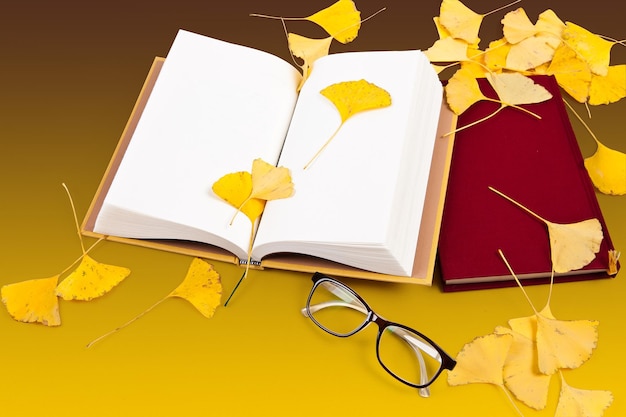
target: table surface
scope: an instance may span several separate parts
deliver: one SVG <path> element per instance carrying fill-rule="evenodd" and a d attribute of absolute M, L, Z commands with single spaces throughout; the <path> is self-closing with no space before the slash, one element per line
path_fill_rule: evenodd
<path fill-rule="evenodd" d="M 373 326 L 346 340 L 323 333 L 299 313 L 312 283 L 305 273 L 253 271 L 229 306 L 219 308 L 212 320 L 203 317 L 182 299 L 169 299 L 126 328 L 88 349 L 85 343 L 131 319 L 170 292 L 183 279 L 190 257 L 106 242 L 91 253 L 98 261 L 130 267 L 133 274 L 106 296 L 90 302 L 60 302 L 62 325 L 54 328 L 16 322 L 0 310 L 0 414 L 9 416 L 244 415 L 336 415 L 513 416 L 518 414 L 498 387 L 487 385 L 447 386 L 446 373 L 433 384 L 431 398 L 421 398 L 416 391 L 391 379 L 376 362 Z M 0 285 L 56 275 L 81 254 L 68 199 L 61 185 L 66 182 L 74 198 L 79 218 L 84 217 L 154 57 L 165 55 L 179 27 L 271 52 L 289 59 L 283 29 L 278 21 L 248 17 L 249 12 L 305 17 L 331 2 L 229 1 L 219 3 L 190 0 L 172 2 L 114 1 L 93 3 L 65 0 L 54 2 L 13 2 L 0 8 L 0 123 L 1 253 Z M 354 279 L 346 281 L 383 316 L 421 330 L 455 356 L 465 343 L 531 311 L 519 288 L 513 288 L 444 294 L 437 284 L 431 287 L 377 283 Z M 565 373 L 568 383 L 579 388 L 612 390 L 615 399 L 605 416 L 626 416 L 623 355 L 626 282 L 620 273 L 615 279 L 555 285 L 551 310 L 561 319 L 598 319 L 599 343 L 591 359 L 580 368 Z M 437 1 L 406 2 L 397 0 L 388 2 L 356 1 L 364 17 L 386 6 L 386 10 L 364 24 L 357 40 L 347 46 L 334 43 L 331 52 L 367 49 L 427 49 L 438 37 L 431 18 L 439 13 Z M 526 0 L 521 4 L 533 21 L 548 5 L 562 18 L 609 37 L 625 39 L 623 5 L 603 0 L 596 3 Z M 591 109 L 590 127 L 605 144 L 625 152 L 624 119 L 626 101 Z M 597 195 L 616 248 L 626 248 L 626 197 Z M 501 37 L 501 12 L 485 17 L 481 34 L 484 42 Z M 553 416 L 560 383 L 553 377 L 548 407 L 540 413 L 520 405 L 525 416 Z M 215 261 L 228 294 L 242 270 Z M 576 120 L 572 120 L 584 155 L 592 155 L 596 145 Z M 548 286 L 528 287 L 529 296 L 540 308 L 546 301 Z M 626 47 L 613 47 L 613 63 L 626 64 Z M 322 36 L 304 22 L 289 22 L 293 31 L 311 31 L 309 36 Z M 484 2 L 466 0 L 466 5 L 483 14 Z"/>

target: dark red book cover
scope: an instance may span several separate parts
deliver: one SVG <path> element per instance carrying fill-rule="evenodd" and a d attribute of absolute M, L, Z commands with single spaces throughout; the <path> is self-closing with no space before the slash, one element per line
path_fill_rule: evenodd
<path fill-rule="evenodd" d="M 582 155 L 568 117 L 556 79 L 549 76 L 533 76 L 534 81 L 547 89 L 554 96 L 546 102 L 523 106 L 541 117 L 541 120 L 515 108 L 505 108 L 492 118 L 456 133 L 441 228 L 438 252 L 441 275 L 447 291 L 517 285 L 497 251 L 501 249 L 518 277 L 528 284 L 547 282 L 550 276 L 551 268 L 549 236 L 545 224 L 489 189 L 494 187 L 544 218 L 554 223 L 572 223 L 596 217 L 602 225 L 604 237 L 597 257 L 582 270 L 555 277 L 555 281 L 607 277 L 608 252 L 613 246 L 592 185 L 584 166 Z M 458 128 L 462 127 L 493 112 L 499 107 L 498 103 L 482 101 L 467 109 L 458 119 Z M 486 79 L 479 79 L 479 84 L 486 97 L 498 98 Z"/>

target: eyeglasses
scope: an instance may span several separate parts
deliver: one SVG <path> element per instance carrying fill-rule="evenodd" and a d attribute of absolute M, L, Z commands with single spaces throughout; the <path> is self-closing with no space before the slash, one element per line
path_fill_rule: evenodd
<path fill-rule="evenodd" d="M 418 389 L 421 396 L 429 397 L 429 387 L 444 369 L 452 370 L 457 362 L 434 342 L 419 332 L 401 324 L 388 321 L 377 315 L 359 295 L 346 285 L 330 277 L 320 273 L 315 273 L 312 278 L 313 286 L 302 313 L 322 329 L 331 334 L 340 337 L 347 337 L 355 334 L 373 322 L 378 326 L 376 349 L 377 358 L 382 367 L 396 379 L 405 384 Z"/>

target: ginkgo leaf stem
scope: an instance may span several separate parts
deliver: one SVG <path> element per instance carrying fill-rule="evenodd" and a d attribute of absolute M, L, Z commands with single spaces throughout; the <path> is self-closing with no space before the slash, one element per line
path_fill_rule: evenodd
<path fill-rule="evenodd" d="M 231 292 L 224 304 L 224 307 L 228 306 L 229 303 L 234 294 L 242 282 L 247 276 L 249 271 L 251 260 L 251 256 L 252 250 L 255 234 L 255 226 L 253 222 L 250 237 L 248 247 L 248 252 L 245 270 L 244 272 Z"/>
<path fill-rule="evenodd" d="M 520 0 L 516 0 L 506 5 L 500 7 L 484 14 L 481 16 L 485 17 L 491 14 L 496 13 L 507 8 L 511 7 L 511 6 L 520 2 L 522 1 Z"/>
<path fill-rule="evenodd" d="M 592 137 L 595 140 L 596 144 L 600 144 L 600 142 L 588 125 L 585 122 L 582 118 L 575 110 L 570 104 L 567 100 L 563 99 L 563 101 L 569 109 L 581 123 L 589 133 Z"/>
<path fill-rule="evenodd" d="M 484 117 L 473 122 L 463 126 L 445 134 L 444 137 L 446 137 L 476 125 L 494 116 L 499 112 L 505 108 L 507 106 L 501 105 L 497 110 L 490 114 Z"/>
<path fill-rule="evenodd" d="M 525 211 L 538 219 L 546 224 L 551 223 L 545 219 L 526 207 L 516 201 L 510 197 L 498 190 L 490 186 L 488 186 L 489 189 L 504 198 L 511 202 Z"/>
<path fill-rule="evenodd" d="M 168 298 L 170 297 L 168 295 L 155 303 L 150 307 L 139 314 L 130 320 L 123 324 L 93 340 L 86 345 L 86 348 L 89 348 L 103 339 L 120 330 L 126 327 L 145 315 Z"/>
<path fill-rule="evenodd" d="M 106 238 L 100 238 L 85 250 L 83 248 L 83 252 L 82 255 L 75 260 L 58 275 L 62 275 L 72 268 L 75 264 L 82 260 L 95 246 L 105 239 Z"/>
<path fill-rule="evenodd" d="M 337 128 L 327 141 L 324 144 L 311 159 L 303 168 L 305 170 L 316 160 L 326 147 L 327 147 L 337 134 L 343 125 L 344 123 L 343 121 Z"/>
<path fill-rule="evenodd" d="M 82 253 L 84 254 L 85 253 L 85 249 L 84 244 L 81 233 L 80 232 L 80 228 L 74 203 L 73 199 L 69 190 L 66 184 L 62 182 L 62 185 L 65 190 L 69 200 L 71 207 L 73 215 L 74 221 L 80 244 Z"/>
<path fill-rule="evenodd" d="M 530 305 L 535 314 L 539 314 L 523 286 L 509 263 L 501 249 L 497 249 L 500 256 L 518 285 L 522 291 L 523 294 Z"/>
<path fill-rule="evenodd" d="M 225 308 L 229 303 L 234 294 L 239 287 L 242 282 L 247 275 L 249 268 L 249 264 L 249 260 L 248 263 L 244 272 L 231 292 L 224 304 Z"/>
<path fill-rule="evenodd" d="M 507 388 L 502 384 L 498 384 L 498 385 L 504 392 L 506 396 L 509 400 L 513 407 L 516 411 L 521 417 L 524 417 L 524 414 L 522 412 L 516 404 L 514 400 L 511 396 Z"/>

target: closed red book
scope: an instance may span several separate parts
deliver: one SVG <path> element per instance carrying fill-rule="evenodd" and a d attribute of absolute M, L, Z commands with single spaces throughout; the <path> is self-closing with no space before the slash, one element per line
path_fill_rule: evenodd
<path fill-rule="evenodd" d="M 456 133 L 441 227 L 438 253 L 441 274 L 446 291 L 517 285 L 497 251 L 501 249 L 518 277 L 528 284 L 548 282 L 551 274 L 550 246 L 548 234 L 545 224 L 489 189 L 489 185 L 502 192 L 549 221 L 557 223 L 572 223 L 596 217 L 601 223 L 604 237 L 595 259 L 583 269 L 555 276 L 555 281 L 589 279 L 608 276 L 608 253 L 613 247 L 593 186 L 585 169 L 582 155 L 568 117 L 556 79 L 549 76 L 533 76 L 534 81 L 547 89 L 554 96 L 549 101 L 523 106 L 541 117 L 541 120 L 515 108 L 505 108 L 494 117 Z M 496 103 L 483 101 L 473 105 L 460 116 L 457 125 L 460 128 L 493 112 L 500 106 Z M 483 93 L 489 97 L 498 98 L 485 78 L 478 81 Z"/>

